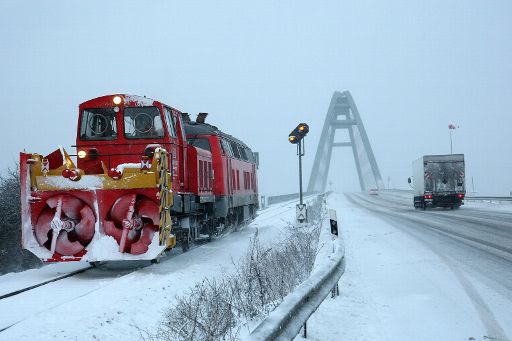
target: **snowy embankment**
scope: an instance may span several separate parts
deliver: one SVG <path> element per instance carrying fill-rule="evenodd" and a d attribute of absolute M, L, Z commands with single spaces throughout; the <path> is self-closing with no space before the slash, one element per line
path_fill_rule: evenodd
<path fill-rule="evenodd" d="M 288 295 L 284 299 L 275 310 L 270 313 L 265 319 L 250 335 L 246 340 L 259 340 L 292 339 L 300 330 L 309 317 L 329 294 L 333 294 L 340 276 L 344 274 L 344 248 L 342 238 L 336 237 L 330 233 L 330 221 L 326 214 L 322 214 L 322 220 L 318 225 L 320 228 L 318 245 L 312 271 L 306 279 Z"/>
<path fill-rule="evenodd" d="M 109 340 L 113 339 L 140 340 L 139 329 L 155 331 L 161 321 L 165 310 L 172 305 L 177 295 L 182 295 L 195 283 L 207 277 L 211 278 L 220 277 L 233 270 L 234 262 L 244 255 L 252 235 L 258 228 L 260 241 L 264 243 L 276 243 L 282 238 L 284 227 L 295 218 L 295 202 L 276 205 L 260 212 L 255 221 L 244 229 L 189 251 L 164 260 L 160 263 L 129 273 L 95 269 L 79 275 L 46 285 L 19 295 L 0 300 L 0 329 L 11 326 L 0 334 L 0 340 L 45 340 L 52 339 Z M 13 275 L 39 278 L 38 269 L 28 274 L 22 273 Z"/>
<path fill-rule="evenodd" d="M 510 270 L 510 262 L 491 255 L 485 256 L 470 246 L 459 246 L 459 242 L 447 239 L 425 228 L 409 225 L 405 222 L 393 218 L 379 217 L 367 210 L 349 201 L 342 195 L 338 195 L 327 204 L 337 210 L 340 229 L 345 242 L 346 254 L 346 271 L 340 281 L 340 297 L 333 299 L 327 298 L 308 322 L 308 340 L 484 340 L 488 339 L 507 340 L 512 336 L 512 294 L 498 285 L 493 286 L 485 280 L 485 273 L 478 274 L 459 262 L 464 259 L 478 267 L 483 257 L 494 258 L 494 262 L 501 264 L 503 271 Z M 404 200 L 409 203 L 407 194 L 396 194 L 396 201 Z M 425 215 L 426 222 L 432 216 Z M 504 279 L 511 275 L 503 273 Z M 387 210 L 396 210 L 392 205 Z M 419 214 L 412 209 L 410 214 Z M 471 205 L 484 209 L 482 205 Z M 303 340 L 299 335 L 295 340 Z"/>

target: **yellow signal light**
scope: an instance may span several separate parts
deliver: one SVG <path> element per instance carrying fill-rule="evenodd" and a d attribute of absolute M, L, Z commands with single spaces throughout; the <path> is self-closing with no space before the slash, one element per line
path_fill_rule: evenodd
<path fill-rule="evenodd" d="M 302 125 L 300 125 L 299 128 L 300 131 L 304 131 L 305 129 L 306 128 Z"/>
<path fill-rule="evenodd" d="M 294 142 L 296 139 L 296 137 L 294 136 L 289 136 L 289 140 L 290 142 Z"/>
<path fill-rule="evenodd" d="M 113 103 L 117 105 L 119 105 L 122 101 L 121 97 L 119 96 L 115 96 L 113 99 Z"/>

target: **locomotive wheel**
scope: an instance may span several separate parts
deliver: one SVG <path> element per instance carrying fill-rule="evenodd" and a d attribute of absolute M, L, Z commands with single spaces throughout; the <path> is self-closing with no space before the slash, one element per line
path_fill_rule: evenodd
<path fill-rule="evenodd" d="M 96 219 L 92 209 L 83 201 L 71 195 L 64 194 L 51 197 L 46 201 L 46 205 L 38 218 L 34 227 L 34 231 L 36 239 L 40 245 L 46 247 L 50 252 L 59 254 L 65 256 L 72 256 L 82 251 L 90 242 L 94 236 Z"/>
<path fill-rule="evenodd" d="M 182 252 L 187 252 L 190 248 L 190 240 L 191 242 L 190 233 L 190 229 L 183 229 L 182 234 L 181 247 L 182 245 Z"/>
<path fill-rule="evenodd" d="M 128 194 L 122 196 L 115 201 L 105 222 L 104 227 L 105 234 L 113 237 L 119 245 L 119 251 L 123 253 L 128 253 L 138 255 L 146 253 L 152 240 L 154 233 L 158 231 L 159 217 L 159 209 L 158 205 L 146 197 L 135 194 Z"/>

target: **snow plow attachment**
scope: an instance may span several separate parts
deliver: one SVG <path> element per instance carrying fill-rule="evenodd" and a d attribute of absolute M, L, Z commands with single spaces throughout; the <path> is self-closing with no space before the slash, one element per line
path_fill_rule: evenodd
<path fill-rule="evenodd" d="M 172 220 L 169 212 L 172 205 L 171 178 L 168 153 L 163 148 L 156 148 L 152 159 L 143 159 L 140 164 L 122 164 L 109 170 L 102 164 L 103 174 L 87 174 L 82 170 L 76 168 L 75 164 L 65 150 L 59 148 L 47 156 L 24 153 L 20 153 L 20 170 L 22 229 L 22 246 L 46 262 L 61 261 L 80 261 L 151 260 L 156 258 L 164 251 L 175 246 L 176 239 L 172 232 Z"/>

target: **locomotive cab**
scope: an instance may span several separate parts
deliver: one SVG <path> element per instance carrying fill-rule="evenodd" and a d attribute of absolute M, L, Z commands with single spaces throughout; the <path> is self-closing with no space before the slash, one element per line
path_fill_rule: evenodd
<path fill-rule="evenodd" d="M 176 147 L 179 143 L 175 129 L 176 124 L 172 115 L 164 116 L 164 108 L 160 103 L 143 97 L 133 96 L 117 95 L 113 96 L 105 96 L 88 101 L 80 105 L 76 143 L 77 151 L 77 166 L 87 174 L 98 174 L 123 166 L 141 162 L 143 156 L 152 158 L 155 147 L 160 146 L 168 150 L 172 155 L 176 155 Z"/>

